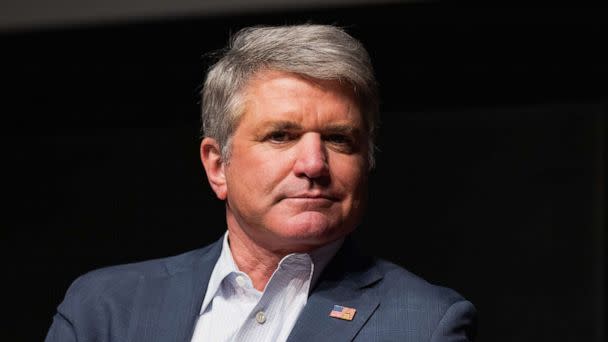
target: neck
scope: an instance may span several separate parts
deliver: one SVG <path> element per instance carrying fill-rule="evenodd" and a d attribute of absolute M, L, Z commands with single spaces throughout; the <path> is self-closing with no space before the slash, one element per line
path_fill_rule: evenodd
<path fill-rule="evenodd" d="M 229 240 L 232 256 L 239 270 L 247 274 L 252 281 L 254 288 L 260 291 L 263 291 L 282 258 L 289 253 L 279 253 L 271 251 L 260 246 L 253 242 L 242 230 L 229 228 Z"/>

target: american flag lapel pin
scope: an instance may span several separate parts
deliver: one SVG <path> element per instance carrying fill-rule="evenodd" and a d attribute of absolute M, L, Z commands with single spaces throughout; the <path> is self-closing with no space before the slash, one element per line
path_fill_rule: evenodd
<path fill-rule="evenodd" d="M 347 307 L 338 305 L 334 305 L 333 309 L 329 314 L 330 317 L 332 317 L 350 321 L 352 320 L 356 312 L 356 309 L 354 308 Z"/>

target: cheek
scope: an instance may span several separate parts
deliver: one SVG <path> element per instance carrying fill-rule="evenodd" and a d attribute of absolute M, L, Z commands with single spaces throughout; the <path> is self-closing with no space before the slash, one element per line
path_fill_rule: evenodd
<path fill-rule="evenodd" d="M 367 188 L 367 175 L 365 166 L 358 159 L 354 161 L 352 160 L 337 161 L 333 171 L 333 179 L 338 183 L 341 190 L 348 196 L 349 196 L 353 206 L 358 206 L 360 201 L 365 200 Z"/>
<path fill-rule="evenodd" d="M 351 217 L 347 220 L 354 222 L 357 222 L 361 220 L 363 214 L 367 207 L 368 197 L 368 180 L 367 173 L 360 169 L 356 169 L 359 171 L 351 172 L 350 177 L 347 178 L 349 181 L 348 185 L 350 193 L 350 200 L 348 204 L 344 209 L 348 212 L 347 216 Z"/>
<path fill-rule="evenodd" d="M 285 168 L 285 164 L 280 156 L 261 153 L 254 151 L 249 152 L 240 154 L 238 158 L 233 159 L 227 168 L 226 173 L 229 195 L 231 191 L 239 194 L 240 197 L 258 198 L 255 200 L 264 200 L 260 197 L 271 193 L 273 189 L 280 180 Z"/>

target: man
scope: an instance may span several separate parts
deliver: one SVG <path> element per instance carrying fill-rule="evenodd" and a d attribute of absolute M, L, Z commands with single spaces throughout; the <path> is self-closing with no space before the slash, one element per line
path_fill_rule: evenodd
<path fill-rule="evenodd" d="M 219 199 L 225 201 L 227 232 L 219 241 L 202 249 L 169 258 L 101 269 L 82 276 L 73 283 L 58 309 L 46 341 L 472 341 L 475 329 L 475 308 L 453 290 L 432 285 L 394 264 L 358 254 L 347 237 L 358 225 L 366 205 L 368 172 L 374 165 L 374 136 L 378 121 L 378 104 L 376 83 L 368 54 L 360 43 L 338 27 L 319 25 L 292 26 L 246 28 L 235 35 L 229 48 L 209 71 L 202 92 L 202 117 L 204 137 L 199 151 L 210 185 Z"/>

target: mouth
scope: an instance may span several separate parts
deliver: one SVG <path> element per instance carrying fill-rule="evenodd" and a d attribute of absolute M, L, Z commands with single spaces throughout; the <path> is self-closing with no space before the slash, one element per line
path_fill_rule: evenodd
<path fill-rule="evenodd" d="M 319 200 L 336 201 L 337 197 L 330 194 L 318 192 L 309 192 L 305 193 L 301 193 L 297 194 L 287 195 L 284 197 L 285 199 L 306 200 Z"/>
<path fill-rule="evenodd" d="M 324 196 L 291 196 L 283 199 L 282 202 L 288 206 L 297 210 L 298 211 L 323 211 L 333 207 L 336 203 L 336 199 Z"/>
<path fill-rule="evenodd" d="M 281 201 L 285 201 L 289 203 L 296 204 L 318 206 L 325 207 L 329 206 L 338 201 L 337 197 L 329 194 L 323 193 L 300 193 L 298 194 L 286 195 L 282 197 Z"/>

